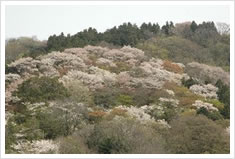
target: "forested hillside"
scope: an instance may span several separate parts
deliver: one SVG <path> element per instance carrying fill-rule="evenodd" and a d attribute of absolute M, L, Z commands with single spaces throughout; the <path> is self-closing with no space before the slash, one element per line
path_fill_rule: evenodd
<path fill-rule="evenodd" d="M 43 42 L 36 39 L 29 38 L 9 39 L 6 44 L 6 73 L 5 77 L 6 87 L 6 153 L 60 153 L 65 154 L 92 153 L 111 154 L 109 153 L 134 154 L 222 154 L 230 152 L 229 130 L 230 116 L 230 38 L 228 25 L 224 24 L 216 25 L 212 22 L 204 22 L 196 25 L 195 21 L 177 24 L 168 21 L 163 27 L 155 23 L 143 23 L 139 28 L 136 24 L 126 23 L 109 29 L 102 33 L 93 28 L 89 28 L 74 35 L 53 35 Z"/>

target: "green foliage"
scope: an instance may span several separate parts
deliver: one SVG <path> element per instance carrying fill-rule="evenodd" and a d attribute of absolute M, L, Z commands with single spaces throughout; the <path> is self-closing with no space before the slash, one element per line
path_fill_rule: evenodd
<path fill-rule="evenodd" d="M 212 104 L 214 104 L 212 105 L 220 110 L 220 111 L 224 109 L 224 104 L 219 101 L 220 100 L 214 99 L 208 99 L 204 101 Z"/>
<path fill-rule="evenodd" d="M 167 37 L 156 37 L 138 44 L 137 48 L 141 49 L 149 56 L 153 57 L 166 58 L 176 62 L 186 63 L 194 61 L 198 61 L 202 62 L 203 59 L 204 53 L 201 47 L 193 42 L 189 40 L 182 38 L 178 36 L 171 36 Z"/>
<path fill-rule="evenodd" d="M 77 80 L 75 80 L 71 82 L 65 84 L 66 89 L 67 87 L 68 92 L 70 95 L 69 99 L 70 98 L 73 101 L 80 103 L 83 103 L 87 105 L 88 106 L 93 106 L 94 104 L 94 98 L 92 93 L 87 86 L 86 86 L 81 82 Z"/>
<path fill-rule="evenodd" d="M 9 67 L 6 63 L 5 68 L 5 74 L 14 73 L 12 74 L 17 74 L 18 72 L 16 67 Z"/>
<path fill-rule="evenodd" d="M 172 21 L 171 20 L 170 24 L 169 24 L 168 20 L 165 25 L 162 26 L 161 30 L 166 36 L 173 35 L 172 29 L 174 28 L 174 25 Z"/>
<path fill-rule="evenodd" d="M 130 93 L 126 90 L 115 86 L 113 87 L 107 87 L 100 89 L 96 90 L 94 93 L 94 103 L 99 106 L 106 108 L 111 108 L 118 105 L 132 105 L 134 104 L 134 100 Z"/>
<path fill-rule="evenodd" d="M 147 56 L 152 57 L 158 57 L 163 59 L 167 59 L 171 60 L 175 62 L 179 62 L 186 63 L 194 61 L 207 64 L 219 66 L 224 68 L 228 68 L 230 61 L 229 56 L 230 52 L 229 47 L 229 35 L 220 35 L 217 30 L 213 22 L 204 22 L 201 24 L 197 24 L 193 21 L 192 23 L 188 23 L 184 25 L 177 24 L 177 26 L 174 26 L 173 22 L 166 22 L 166 24 L 161 27 L 157 24 L 147 23 L 149 24 L 143 23 L 139 28 L 137 25 L 129 23 L 124 23 L 118 26 L 107 30 L 103 33 L 98 33 L 97 30 L 92 28 L 86 29 L 74 35 L 69 35 L 65 36 L 62 32 L 59 36 L 54 35 L 49 37 L 47 43 L 48 50 L 52 51 L 53 50 L 61 51 L 66 48 L 75 47 L 83 47 L 87 45 L 98 45 L 102 43 L 108 44 L 112 47 L 128 45 L 137 47 L 145 52 Z"/>
<path fill-rule="evenodd" d="M 148 105 L 155 102 L 161 97 L 169 97 L 169 95 L 166 91 L 162 90 L 155 89 L 151 89 L 140 87 L 139 87 L 135 89 L 132 94 L 134 103 L 134 105 L 139 106 Z"/>
<path fill-rule="evenodd" d="M 128 95 L 120 94 L 117 98 L 117 103 L 120 105 L 125 105 L 130 106 L 128 105 L 133 105 L 133 101 L 132 97 Z"/>
<path fill-rule="evenodd" d="M 166 138 L 167 140 L 167 147 L 170 151 L 170 153 L 185 154 L 202 154 L 206 153 L 213 154 L 226 154 L 230 152 L 229 143 L 229 136 L 225 133 L 223 128 L 216 124 L 212 121 L 203 116 L 198 115 L 200 116 L 184 116 L 172 121 L 170 124 L 171 125 L 171 129 L 169 129 L 169 132 Z"/>
<path fill-rule="evenodd" d="M 114 88 L 103 88 L 105 89 L 100 89 L 95 92 L 94 93 L 94 103 L 99 106 L 101 106 L 105 108 L 110 108 L 116 105 L 116 97 L 119 93 L 119 90 L 118 90 Z"/>
<path fill-rule="evenodd" d="M 21 125 L 23 129 L 23 134 L 25 134 L 25 138 L 24 136 L 25 139 L 30 141 L 35 140 L 45 139 L 44 138 L 44 132 L 40 129 L 40 125 L 39 120 L 34 117 L 30 117 L 32 118 L 27 118 L 27 121 L 22 125 Z"/>
<path fill-rule="evenodd" d="M 221 111 L 221 114 L 227 119 L 231 118 L 230 117 L 230 90 L 229 86 L 228 86 L 224 84 L 223 83 L 221 80 L 218 80 L 216 84 L 216 87 L 218 87 L 218 92 L 217 90 L 218 97 L 220 102 L 224 103 L 224 107 Z"/>
<path fill-rule="evenodd" d="M 69 124 L 70 124 L 68 120 L 69 120 L 67 115 L 66 112 L 63 111 L 59 109 L 55 109 L 57 110 L 53 110 L 53 112 L 46 112 L 37 114 L 37 117 L 39 121 L 39 125 L 40 129 L 44 132 L 45 136 L 45 139 L 54 139 L 59 136 L 66 136 L 70 134 Z"/>
<path fill-rule="evenodd" d="M 16 142 L 16 138 L 14 134 L 15 134 L 16 130 L 16 128 L 11 121 L 8 121 L 7 125 L 5 127 L 5 147 L 6 153 L 11 153 L 12 151 L 11 145 L 15 144 Z"/>
<path fill-rule="evenodd" d="M 117 74 L 121 72 L 128 71 L 130 70 L 130 66 L 126 63 L 121 61 L 120 62 L 116 62 L 117 68 L 112 69 L 112 72 L 117 73 Z"/>
<path fill-rule="evenodd" d="M 198 82 L 191 77 L 189 78 L 191 79 L 185 80 L 185 78 L 183 78 L 181 82 L 182 82 L 182 83 L 185 87 L 189 88 L 193 85 L 198 84 Z"/>
<path fill-rule="evenodd" d="M 94 150 L 99 153 L 103 153 L 107 154 L 114 153 L 114 154 L 118 153 L 141 153 L 145 154 L 150 153 L 164 153 L 163 146 L 164 142 L 161 137 L 151 126 L 143 125 L 137 121 L 121 118 L 123 119 L 118 120 L 104 121 L 99 123 L 95 125 L 93 130 L 91 134 L 88 139 L 88 145 L 90 149 Z"/>
<path fill-rule="evenodd" d="M 195 94 L 191 92 L 188 88 L 180 86 L 176 85 L 178 84 L 166 82 L 164 86 L 165 88 L 166 89 L 173 90 L 175 94 L 176 99 L 180 100 L 179 101 L 179 105 L 183 107 L 191 107 L 192 105 L 195 101 L 196 100 L 201 100 L 205 99 L 201 96 Z"/>
<path fill-rule="evenodd" d="M 34 77 L 30 79 L 23 82 L 19 87 L 17 92 L 14 93 L 24 101 L 35 102 L 42 102 L 42 101 L 46 102 L 50 100 L 53 100 L 66 97 L 69 95 L 67 90 L 63 85 L 62 83 L 59 83 L 57 78 L 41 77 Z"/>
<path fill-rule="evenodd" d="M 155 44 L 155 43 L 150 40 L 147 41 L 138 43 L 136 46 L 138 48 L 144 51 L 147 56 L 152 57 L 164 59 L 169 59 L 169 55 L 170 53 L 167 49 Z"/>
<path fill-rule="evenodd" d="M 45 42 L 37 40 L 33 38 L 23 37 L 16 39 L 11 39 L 6 42 L 6 64 L 7 64 L 18 59 L 22 57 L 30 57 L 34 58 L 47 52 L 47 46 Z"/>
<path fill-rule="evenodd" d="M 135 67 L 133 68 L 129 71 L 129 74 L 133 77 L 138 77 L 136 78 L 141 77 L 145 77 L 146 75 L 144 71 L 142 71 L 144 70 L 138 67 Z"/>
<path fill-rule="evenodd" d="M 219 120 L 223 119 L 223 116 L 217 111 L 208 111 L 206 108 L 202 107 L 201 108 L 197 110 L 197 114 L 201 114 L 204 115 L 210 119 L 216 121 L 214 120 Z"/>
<path fill-rule="evenodd" d="M 84 105 L 70 99 L 65 99 L 67 100 L 57 100 L 52 107 L 49 107 L 45 110 L 37 113 L 36 116 L 39 122 L 39 128 L 44 132 L 46 140 L 47 139 L 54 139 L 57 137 L 62 136 L 66 136 L 71 135 L 74 131 L 80 127 L 81 123 L 85 123 L 88 119 L 88 114 L 87 107 Z"/>
<path fill-rule="evenodd" d="M 163 119 L 168 122 L 169 122 L 173 120 L 179 115 L 180 111 L 181 110 L 175 107 L 169 102 L 164 102 L 161 107 L 163 108 L 159 110 L 158 108 L 153 109 L 153 110 L 150 114 L 151 116 L 155 118 L 155 120 Z"/>
<path fill-rule="evenodd" d="M 62 154 L 83 154 L 90 153 L 90 151 L 85 143 L 84 138 L 83 138 L 78 134 L 74 133 L 76 134 L 70 135 L 72 136 L 62 137 L 58 139 L 59 147 L 59 152 Z"/>
<path fill-rule="evenodd" d="M 219 119 L 221 120 L 216 120 L 215 123 L 219 125 L 224 128 L 224 129 L 229 127 L 230 125 L 230 120 L 226 119 Z"/>

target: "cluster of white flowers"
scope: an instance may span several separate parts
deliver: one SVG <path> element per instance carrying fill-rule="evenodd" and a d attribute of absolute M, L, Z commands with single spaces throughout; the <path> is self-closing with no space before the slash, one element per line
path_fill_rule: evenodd
<path fill-rule="evenodd" d="M 129 74 L 129 73 L 125 71 L 126 72 L 120 72 L 116 77 L 117 82 L 121 85 L 130 86 L 131 84 L 131 80 L 133 79 Z"/>
<path fill-rule="evenodd" d="M 206 84 L 208 85 L 192 85 L 190 88 L 190 90 L 194 93 L 202 96 L 208 98 L 217 98 L 217 94 L 216 93 L 218 90 L 218 88 L 211 84 Z"/>
<path fill-rule="evenodd" d="M 166 89 L 166 92 L 171 96 L 175 96 L 175 94 L 173 90 L 170 90 Z"/>
<path fill-rule="evenodd" d="M 177 107 L 179 103 L 179 100 L 170 98 L 166 98 L 160 97 L 159 100 L 160 102 L 164 103 L 168 102 L 172 104 L 172 106 Z"/>
<path fill-rule="evenodd" d="M 103 57 L 114 61 L 127 61 L 132 59 L 136 59 L 138 60 L 144 58 L 144 52 L 140 50 L 135 48 L 131 48 L 130 46 L 124 46 L 123 48 L 119 49 L 114 49 L 106 51 L 103 55 Z"/>
<path fill-rule="evenodd" d="M 163 67 L 162 68 L 163 61 L 159 59 L 152 59 L 154 58 L 150 59 L 148 62 L 143 62 L 140 64 L 140 68 L 144 70 L 143 71 L 149 74 L 154 74 L 158 73 L 156 71 L 156 69 L 162 69 Z"/>
<path fill-rule="evenodd" d="M 164 112 L 163 107 L 159 105 L 154 105 L 156 104 L 152 105 L 145 105 L 140 108 L 143 109 L 145 112 L 146 113 L 150 114 L 153 110 L 157 110 L 157 113 L 161 116 Z M 164 120 L 166 119 L 160 119 L 156 121 L 158 123 L 162 125 L 167 128 L 170 128 L 170 126 L 167 122 L 167 121 Z"/>
<path fill-rule="evenodd" d="M 145 73 L 153 78 L 154 81 L 167 81 L 174 82 L 178 84 L 181 84 L 181 79 L 185 76 L 181 74 L 177 74 L 172 72 L 166 71 L 168 70 L 163 69 L 162 64 L 163 63 L 162 60 L 158 59 L 152 59 L 148 62 L 142 62 L 140 66 L 140 67 Z"/>
<path fill-rule="evenodd" d="M 17 141 L 19 142 L 15 145 L 13 145 L 13 148 L 19 152 L 20 153 L 25 154 L 29 153 L 36 154 L 51 152 L 57 153 L 58 151 L 58 145 L 57 145 L 51 140 L 33 140 L 32 142 L 28 141 L 20 140 L 22 141 Z"/>
<path fill-rule="evenodd" d="M 97 67 L 93 67 L 93 66 L 88 69 L 88 72 L 89 73 L 85 72 L 74 70 L 69 71 L 68 73 L 61 78 L 60 79 L 61 82 L 65 84 L 67 82 L 69 82 L 75 80 L 79 80 L 84 84 L 88 86 L 89 88 L 93 89 L 97 89 L 102 88 L 105 84 L 109 84 L 111 85 L 116 83 L 116 75 L 115 73 L 111 73 L 108 71 L 101 69 Z"/>
<path fill-rule="evenodd" d="M 142 58 L 144 56 L 144 52 L 142 50 L 135 48 L 130 47 L 132 46 L 124 46 L 124 47 L 120 49 L 122 51 L 126 53 L 129 53 L 134 54 L 138 59 L 138 57 Z"/>
<path fill-rule="evenodd" d="M 96 76 L 101 78 L 105 83 L 109 83 L 112 84 L 116 83 L 116 76 L 118 76 L 114 73 L 112 73 L 108 71 L 101 69 L 97 67 L 91 66 L 93 67 L 90 67 L 88 71 L 89 71 L 89 74 L 95 74 Z"/>
<path fill-rule="evenodd" d="M 74 70 L 69 71 L 66 75 L 63 76 L 63 77 L 58 80 L 63 83 L 65 84 L 63 85 L 67 85 L 64 83 L 70 82 L 75 80 L 79 80 L 84 84 L 88 86 L 89 88 L 94 89 L 102 88 L 104 83 L 103 79 L 100 77 L 98 77 L 94 74 L 90 74 L 80 71 Z"/>
<path fill-rule="evenodd" d="M 117 65 L 111 60 L 104 58 L 100 57 L 102 58 L 98 58 L 96 62 L 96 64 L 101 65 L 107 65 L 111 67 L 117 67 Z"/>
<path fill-rule="evenodd" d="M 85 49 L 89 54 L 93 54 L 99 57 L 102 57 L 103 54 L 109 50 L 109 49 L 105 47 L 95 46 L 87 45 L 89 46 L 84 47 L 84 51 Z"/>
<path fill-rule="evenodd" d="M 209 66 L 205 64 L 201 64 L 196 62 L 191 62 L 193 63 L 188 63 L 186 66 L 186 70 L 187 74 L 191 76 L 192 77 L 206 81 L 209 78 L 214 85 L 219 79 L 225 83 L 225 84 L 229 85 L 230 81 L 230 77 L 229 73 L 224 71 L 223 69 L 219 67 Z"/>
<path fill-rule="evenodd" d="M 18 72 L 21 74 L 32 74 L 36 72 L 38 72 L 38 71 L 37 67 L 40 62 L 40 61 L 32 59 L 31 57 L 26 57 L 28 58 L 21 58 L 15 61 L 8 65 L 9 67 L 13 67 L 17 69 L 17 73 Z"/>
<path fill-rule="evenodd" d="M 156 78 L 155 78 L 148 76 L 149 77 L 141 78 L 132 78 L 131 83 L 132 86 L 136 86 L 140 84 L 143 86 L 141 87 L 148 88 L 152 88 L 161 89 L 165 82 L 163 81 L 161 81 Z"/>
<path fill-rule="evenodd" d="M 74 69 L 83 70 L 87 67 L 84 62 L 83 59 L 76 55 L 67 53 L 56 52 L 52 52 L 52 53 L 40 57 L 37 59 L 40 59 L 41 63 L 40 62 L 39 70 L 45 74 L 48 75 L 58 74 L 57 69 L 57 68 L 61 67 L 65 67 L 68 69 Z"/>
<path fill-rule="evenodd" d="M 167 128 L 171 128 L 171 126 L 167 123 L 169 122 L 165 121 L 165 119 L 161 119 L 157 120 L 157 122 Z"/>
<path fill-rule="evenodd" d="M 7 123 L 12 116 L 13 118 L 14 114 L 12 112 L 6 111 L 5 114 L 5 125 L 7 125 Z"/>
<path fill-rule="evenodd" d="M 43 102 L 39 102 L 41 103 L 32 103 L 34 104 L 28 103 L 23 103 L 28 107 L 26 108 L 32 112 L 31 116 L 32 115 L 35 115 L 36 111 L 39 111 L 46 110 L 46 104 Z"/>
<path fill-rule="evenodd" d="M 144 109 L 135 107 L 133 106 L 128 107 L 124 106 L 120 105 L 122 106 L 115 107 L 118 108 L 122 109 L 127 110 L 128 115 L 129 115 L 134 118 L 135 118 L 141 122 L 143 123 L 150 122 L 155 122 L 155 121 L 149 114 L 145 113 Z"/>
<path fill-rule="evenodd" d="M 203 107 L 210 111 L 217 111 L 219 110 L 212 105 L 214 104 L 207 103 L 200 100 L 196 100 L 194 104 L 192 105 L 194 106 L 198 109 L 202 108 Z"/>
<path fill-rule="evenodd" d="M 16 74 L 8 73 L 10 74 L 6 74 L 5 77 L 5 81 L 9 83 L 10 83 L 14 82 L 20 79 L 22 77 L 20 75 Z"/>

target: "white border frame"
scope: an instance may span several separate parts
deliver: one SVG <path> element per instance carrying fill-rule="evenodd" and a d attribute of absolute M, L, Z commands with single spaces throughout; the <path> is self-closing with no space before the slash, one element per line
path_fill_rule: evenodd
<path fill-rule="evenodd" d="M 1 63 L 1 110 L 1 158 L 234 158 L 234 1 L 40 1 L 1 1 Z M 230 139 L 230 154 L 5 154 L 5 92 L 5 7 L 9 5 L 176 5 L 174 6 L 181 5 L 230 5 L 230 106 Z"/>

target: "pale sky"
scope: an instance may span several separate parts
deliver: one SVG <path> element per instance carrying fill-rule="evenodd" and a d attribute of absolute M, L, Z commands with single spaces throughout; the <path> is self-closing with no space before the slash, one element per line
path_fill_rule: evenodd
<path fill-rule="evenodd" d="M 6 34 L 6 38 L 25 36 L 37 36 L 38 39 L 43 40 L 47 40 L 49 36 L 54 34 L 58 35 L 63 31 L 66 36 L 69 32 L 72 35 L 89 27 L 97 28 L 98 32 L 103 32 L 108 29 L 126 22 L 136 23 L 139 27 L 144 22 L 158 22 L 162 26 L 167 21 L 172 21 L 175 23 L 195 20 L 198 23 L 205 21 L 224 22 L 229 24 L 229 6 L 223 5 L 209 5 L 205 6 L 201 5 L 179 5 L 175 6 L 163 5 L 128 6 L 83 6 L 73 6 L 69 5 L 65 6 L 55 6 L 57 5 L 49 6 L 19 6 L 6 6 L 5 22 Z"/>

